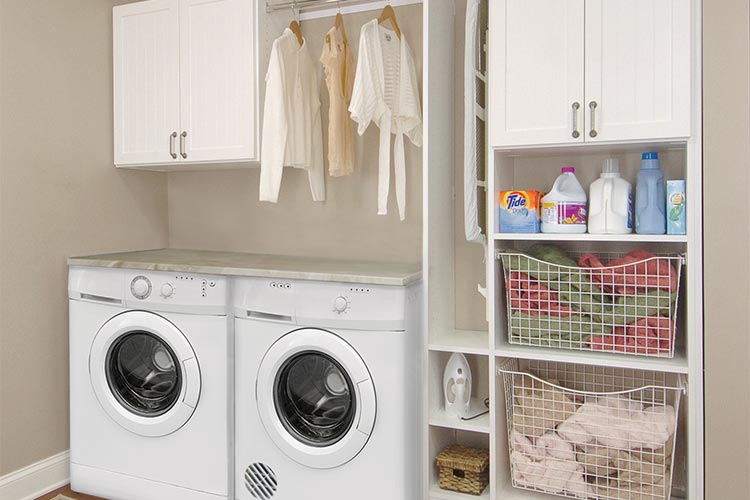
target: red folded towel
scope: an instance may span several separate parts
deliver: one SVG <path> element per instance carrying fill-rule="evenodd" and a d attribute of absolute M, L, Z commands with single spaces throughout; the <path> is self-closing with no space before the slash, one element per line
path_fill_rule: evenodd
<path fill-rule="evenodd" d="M 596 335 L 589 338 L 589 346 L 594 350 L 632 353 L 637 354 L 667 354 L 671 351 L 671 347 L 674 329 L 674 322 L 667 318 L 656 316 L 642 318 L 624 327 L 616 327 L 611 335 Z"/>
<path fill-rule="evenodd" d="M 589 274 L 592 281 L 598 284 L 608 292 L 623 295 L 634 295 L 645 290 L 663 289 L 673 292 L 677 291 L 677 272 L 667 259 L 659 258 L 643 249 L 639 249 L 631 252 L 621 258 L 608 262 L 605 266 L 595 254 L 586 254 L 581 256 L 578 263 L 580 267 L 589 268 Z"/>
<path fill-rule="evenodd" d="M 509 278 L 505 283 L 510 295 L 511 310 L 516 311 L 521 311 L 527 314 L 534 315 L 543 314 L 553 316 L 564 317 L 571 316 L 574 312 L 569 306 L 560 304 L 558 294 L 524 273 L 518 272 L 511 272 Z"/>

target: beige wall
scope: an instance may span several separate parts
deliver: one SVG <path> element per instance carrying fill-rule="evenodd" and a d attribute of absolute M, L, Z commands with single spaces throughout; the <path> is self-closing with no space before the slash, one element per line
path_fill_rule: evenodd
<path fill-rule="evenodd" d="M 750 488 L 750 319 L 747 313 L 750 296 L 750 201 L 748 194 L 750 187 L 750 33 L 748 0 L 704 0 L 704 87 L 705 309 L 706 491 L 708 500 L 747 500 Z"/>
<path fill-rule="evenodd" d="M 422 150 L 413 146 L 407 141 L 406 153 L 407 171 L 407 216 L 405 222 L 399 222 L 393 186 L 387 216 L 377 216 L 377 170 L 379 131 L 373 123 L 360 142 L 358 156 L 360 163 L 351 177 L 327 178 L 327 200 L 323 203 L 312 202 L 306 172 L 287 168 L 284 173 L 279 201 L 277 205 L 258 202 L 259 170 L 216 172 L 185 172 L 169 174 L 169 207 L 170 247 L 316 256 L 349 259 L 366 259 L 415 262 L 421 260 L 422 206 Z M 422 70 L 422 7 L 418 5 L 396 8 L 400 26 L 414 54 L 420 81 Z M 261 75 L 265 74 L 271 42 L 289 22 L 290 14 L 286 11 L 267 16 L 261 24 L 265 27 L 260 59 Z M 309 45 L 312 57 L 317 59 L 321 53 L 324 35 L 333 23 L 329 18 L 302 22 L 302 29 Z M 372 11 L 345 16 L 345 24 L 350 42 L 356 55 L 360 26 L 373 17 Z M 327 123 L 328 92 L 322 87 L 323 123 Z"/>
<path fill-rule="evenodd" d="M 66 259 L 68 255 L 165 246 L 167 241 L 166 179 L 165 175 L 117 170 L 112 166 L 111 0 L 2 0 L 0 24 L 0 107 L 3 113 L 0 134 L 0 290 L 0 400 L 2 404 L 0 427 L 0 476 L 68 449 L 68 338 L 66 284 Z"/>

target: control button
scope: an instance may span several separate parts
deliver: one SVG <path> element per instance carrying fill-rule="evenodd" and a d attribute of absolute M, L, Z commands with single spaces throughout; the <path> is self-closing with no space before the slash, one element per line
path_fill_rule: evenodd
<path fill-rule="evenodd" d="M 174 287 L 172 284 L 168 283 L 164 283 L 161 288 L 161 296 L 165 298 L 167 298 L 171 297 L 174 293 Z"/>
<path fill-rule="evenodd" d="M 206 297 L 206 293 L 204 292 L 202 292 L 201 295 L 201 297 Z"/>
<path fill-rule="evenodd" d="M 147 277 L 143 276 L 136 276 L 131 282 L 131 292 L 135 298 L 142 300 L 148 297 L 151 293 L 152 289 L 152 285 L 150 281 Z"/>
<path fill-rule="evenodd" d="M 217 284 L 213 281 L 210 281 L 209 284 L 210 287 L 215 287 L 216 285 Z"/>
<path fill-rule="evenodd" d="M 335 298 L 333 304 L 333 308 L 334 312 L 336 312 L 340 314 L 346 311 L 349 307 L 349 303 L 346 297 L 342 296 L 338 296 L 340 297 Z"/>

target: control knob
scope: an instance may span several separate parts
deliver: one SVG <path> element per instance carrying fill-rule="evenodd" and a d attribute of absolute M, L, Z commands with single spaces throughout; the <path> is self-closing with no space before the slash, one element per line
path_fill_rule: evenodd
<path fill-rule="evenodd" d="M 152 289 L 152 285 L 150 281 L 147 277 L 143 276 L 136 276 L 131 282 L 131 292 L 135 298 L 143 300 L 148 297 L 151 293 Z"/>
<path fill-rule="evenodd" d="M 164 283 L 161 287 L 161 295 L 163 298 L 167 298 L 171 297 L 174 293 L 174 286 L 170 283 Z"/>
<path fill-rule="evenodd" d="M 333 308 L 334 312 L 340 314 L 346 311 L 349 307 L 349 302 L 346 297 L 342 296 L 338 296 L 340 297 L 335 298 L 333 304 Z"/>

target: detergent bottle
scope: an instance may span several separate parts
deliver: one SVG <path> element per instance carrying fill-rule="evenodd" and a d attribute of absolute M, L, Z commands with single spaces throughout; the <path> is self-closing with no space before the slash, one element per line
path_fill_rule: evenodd
<path fill-rule="evenodd" d="M 542 215 L 541 232 L 546 233 L 585 233 L 587 229 L 587 200 L 586 193 L 575 175 L 575 167 L 567 166 L 562 168 L 562 173 L 558 177 L 549 193 L 542 198 Z"/>
<path fill-rule="evenodd" d="M 664 173 L 661 169 L 657 152 L 644 152 L 642 156 L 641 168 L 637 175 L 635 221 L 637 234 L 666 234 L 666 198 Z"/>
<path fill-rule="evenodd" d="M 619 163 L 617 159 L 605 159 L 600 177 L 590 185 L 588 220 L 588 232 L 592 234 L 626 234 L 632 232 L 632 218 L 631 214 L 632 202 L 632 185 L 621 177 L 619 171 Z"/>

